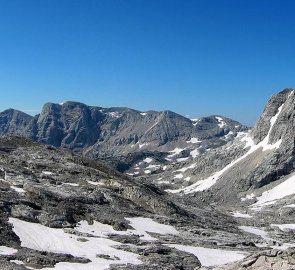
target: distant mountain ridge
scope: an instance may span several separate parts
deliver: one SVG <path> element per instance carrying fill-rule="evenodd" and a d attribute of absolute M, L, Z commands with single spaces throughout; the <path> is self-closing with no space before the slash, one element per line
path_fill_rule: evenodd
<path fill-rule="evenodd" d="M 90 106 L 77 102 L 69 101 L 61 104 L 47 103 L 43 106 L 42 112 L 34 117 L 19 111 L 11 109 L 0 112 L 0 136 L 15 135 L 25 137 L 41 143 L 52 145 L 58 147 L 64 147 L 76 151 L 82 152 L 90 157 L 99 158 L 106 156 L 120 156 L 130 153 L 146 151 L 154 151 L 167 152 L 179 147 L 189 146 L 194 146 L 196 141 L 201 140 L 205 143 L 218 146 L 224 144 L 231 136 L 235 136 L 237 133 L 246 129 L 246 127 L 236 121 L 220 116 L 214 116 L 204 117 L 197 120 L 192 120 L 171 111 L 166 111 L 160 112 L 152 111 L 142 112 L 128 108 L 106 108 Z"/>

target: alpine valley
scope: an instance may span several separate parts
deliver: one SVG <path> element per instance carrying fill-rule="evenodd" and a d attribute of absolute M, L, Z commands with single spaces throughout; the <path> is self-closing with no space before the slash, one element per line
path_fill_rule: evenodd
<path fill-rule="evenodd" d="M 7 270 L 35 269 L 86 270 L 114 269 L 213 270 L 290 270 L 295 268 L 295 89 L 286 89 L 271 97 L 258 121 L 252 129 L 238 122 L 219 115 L 214 115 L 197 119 L 189 119 L 170 111 L 157 112 L 153 111 L 142 112 L 127 108 L 106 108 L 90 106 L 76 102 L 67 102 L 60 104 L 48 103 L 43 106 L 42 112 L 34 117 L 11 108 L 0 113 L 0 269 Z"/>

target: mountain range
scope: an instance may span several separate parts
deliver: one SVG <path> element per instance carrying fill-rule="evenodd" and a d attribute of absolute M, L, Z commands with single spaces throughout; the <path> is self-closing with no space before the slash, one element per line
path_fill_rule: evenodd
<path fill-rule="evenodd" d="M 46 103 L 40 114 L 33 117 L 17 110 L 10 109 L 0 113 L 0 210 L 1 214 L 0 269 L 113 269 L 208 269 L 221 270 L 250 269 L 295 269 L 295 244 L 294 240 L 295 220 L 295 139 L 295 89 L 285 89 L 271 97 L 255 126 L 250 128 L 223 116 L 215 115 L 192 120 L 170 111 L 158 112 L 152 111 L 142 112 L 127 108 L 105 108 L 90 106 L 76 102 L 66 102 L 62 104 Z"/>
<path fill-rule="evenodd" d="M 170 111 L 158 112 L 154 111 L 142 112 L 127 108 L 105 108 L 89 106 L 76 102 L 66 102 L 61 104 L 48 103 L 44 105 L 42 112 L 34 117 L 13 109 L 6 110 L 0 113 L 0 136 L 11 135 L 25 137 L 41 143 L 69 149 L 95 159 L 104 159 L 110 163 L 117 159 L 116 168 L 122 171 L 126 167 L 130 167 L 130 164 L 117 164 L 119 162 L 126 162 L 126 156 L 138 159 L 139 156 L 149 156 L 148 152 L 160 152 L 165 153 L 184 146 L 193 151 L 198 140 L 202 140 L 203 151 L 210 147 L 218 147 L 235 137 L 238 132 L 248 129 L 236 121 L 220 116 L 210 116 L 192 120 Z"/>

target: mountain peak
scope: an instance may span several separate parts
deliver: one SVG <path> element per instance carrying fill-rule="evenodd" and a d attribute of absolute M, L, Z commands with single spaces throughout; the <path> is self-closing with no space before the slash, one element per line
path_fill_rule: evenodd
<path fill-rule="evenodd" d="M 251 134 L 256 144 L 261 141 L 267 136 L 268 132 L 270 136 L 270 142 L 274 142 L 284 137 L 284 135 L 287 131 L 286 128 L 288 127 L 293 129 L 292 126 L 293 126 L 292 122 L 294 118 L 294 108 L 295 102 L 294 89 L 289 88 L 282 91 L 271 96 L 263 112 L 258 121 L 255 125 Z"/>

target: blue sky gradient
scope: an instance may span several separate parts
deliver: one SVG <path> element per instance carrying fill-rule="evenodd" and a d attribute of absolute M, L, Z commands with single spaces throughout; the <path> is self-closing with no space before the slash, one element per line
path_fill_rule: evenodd
<path fill-rule="evenodd" d="M 117 106 L 126 106 L 144 111 L 149 109 L 160 110 L 168 109 L 193 118 L 214 114 L 224 115 L 250 125 L 256 121 L 270 95 L 288 87 L 295 87 L 295 22 L 294 17 L 295 1 L 289 0 L 280 1 L 248 0 L 69 0 L 0 0 L 0 88 L 1 98 L 0 109 L 13 108 L 24 110 L 32 114 L 37 113 L 45 102 L 61 102 L 67 100 L 73 100 L 104 107 Z"/>

